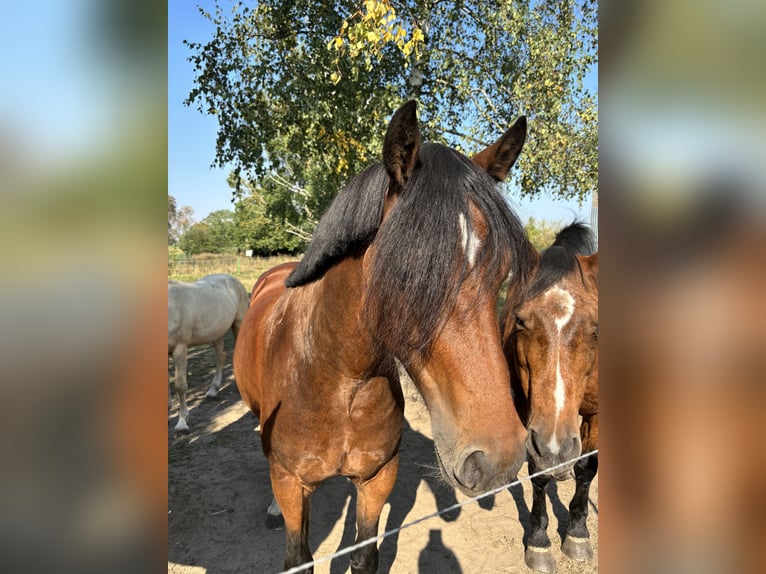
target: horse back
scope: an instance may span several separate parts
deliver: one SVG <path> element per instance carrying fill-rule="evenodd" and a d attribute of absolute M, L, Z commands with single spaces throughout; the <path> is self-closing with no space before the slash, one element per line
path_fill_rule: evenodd
<path fill-rule="evenodd" d="M 256 298 L 261 299 L 268 296 L 269 291 L 278 290 L 280 295 L 285 289 L 284 281 L 287 277 L 297 265 L 298 261 L 291 261 L 276 266 L 266 271 L 259 277 L 254 286 L 250 298 L 250 306 L 252 306 Z"/>
<path fill-rule="evenodd" d="M 247 308 L 247 290 L 235 277 L 219 274 L 206 276 L 194 283 L 168 282 L 168 349 L 180 344 L 191 346 L 209 343 L 221 338 L 232 325 L 243 316 Z"/>

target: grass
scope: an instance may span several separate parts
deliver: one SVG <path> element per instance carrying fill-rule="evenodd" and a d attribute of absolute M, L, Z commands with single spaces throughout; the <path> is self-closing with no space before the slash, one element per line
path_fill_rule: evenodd
<path fill-rule="evenodd" d="M 260 275 L 269 269 L 284 262 L 298 260 L 300 256 L 251 257 L 232 255 L 224 255 L 202 254 L 191 259 L 176 261 L 168 260 L 168 279 L 189 282 L 193 282 L 206 275 L 217 273 L 224 273 L 232 275 L 238 279 L 250 290 Z"/>

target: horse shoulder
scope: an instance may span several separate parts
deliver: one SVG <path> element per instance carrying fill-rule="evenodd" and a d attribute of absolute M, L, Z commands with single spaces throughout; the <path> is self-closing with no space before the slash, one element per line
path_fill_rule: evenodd
<path fill-rule="evenodd" d="M 266 373 L 267 355 L 273 352 L 273 335 L 278 321 L 276 317 L 277 307 L 285 304 L 282 298 L 287 296 L 287 289 L 284 284 L 284 280 L 294 267 L 295 262 L 278 266 L 264 273 L 255 284 L 249 307 L 240 327 L 234 352 L 234 374 L 242 398 L 258 417 L 264 402 L 263 391 L 263 381 L 265 376 L 278 377 L 273 367 Z M 277 368 L 284 368 L 282 364 Z"/>

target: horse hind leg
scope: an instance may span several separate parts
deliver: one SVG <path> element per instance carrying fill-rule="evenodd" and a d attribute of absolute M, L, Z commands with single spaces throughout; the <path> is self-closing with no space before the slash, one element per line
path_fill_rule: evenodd
<path fill-rule="evenodd" d="M 211 343 L 215 353 L 216 359 L 216 369 L 211 386 L 205 396 L 210 399 L 214 399 L 217 398 L 218 389 L 220 388 L 223 378 L 223 368 L 226 356 L 224 349 L 224 339 L 223 337 Z"/>
<path fill-rule="evenodd" d="M 171 385 L 172 381 L 168 380 L 168 412 L 170 412 L 172 405 Z"/>
<path fill-rule="evenodd" d="M 530 515 L 531 528 L 527 547 L 525 553 L 525 562 L 529 568 L 541 572 L 549 573 L 555 571 L 556 564 L 550 550 L 551 543 L 547 533 L 548 519 L 546 496 L 546 490 L 551 478 L 546 474 L 532 479 L 533 491 L 533 503 Z M 536 471 L 530 458 L 528 464 L 530 476 Z"/>
<path fill-rule="evenodd" d="M 184 345 L 179 345 L 174 348 L 173 355 L 175 370 L 175 376 L 174 383 L 179 399 L 179 417 L 175 429 L 175 433 L 188 433 L 189 429 L 187 421 L 188 415 L 188 410 L 186 400 L 186 396 L 188 388 L 187 383 L 187 347 Z"/>
<path fill-rule="evenodd" d="M 235 345 L 239 334 L 240 327 L 242 322 L 242 319 L 237 318 L 234 322 L 231 327 L 232 334 L 233 336 Z"/>
<path fill-rule="evenodd" d="M 395 484 L 398 470 L 398 453 L 386 463 L 373 478 L 357 484 L 357 532 L 356 543 L 377 536 L 380 516 L 383 507 Z M 379 551 L 375 542 L 352 551 L 350 565 L 353 574 L 373 574 L 377 571 L 379 559 Z"/>

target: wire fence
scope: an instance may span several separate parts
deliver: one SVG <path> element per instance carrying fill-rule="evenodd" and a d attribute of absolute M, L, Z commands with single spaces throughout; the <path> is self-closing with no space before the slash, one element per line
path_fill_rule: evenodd
<path fill-rule="evenodd" d="M 511 487 L 558 469 L 563 468 L 578 461 L 598 454 L 598 450 L 594 450 L 567 461 L 503 485 L 443 509 L 439 511 L 419 518 L 377 536 L 369 538 L 358 543 L 343 548 L 331 554 L 283 571 L 279 574 L 296 574 L 304 571 L 309 567 L 332 560 L 337 557 L 350 553 L 357 549 L 371 544 L 425 521 L 453 511 L 461 507 L 492 495 L 497 494 Z"/>
<path fill-rule="evenodd" d="M 168 279 L 190 282 L 195 281 L 206 275 L 217 273 L 224 273 L 232 275 L 241 280 L 247 288 L 253 287 L 250 283 L 255 281 L 260 275 L 269 269 L 281 263 L 298 259 L 298 256 L 249 257 L 242 255 L 235 255 L 227 256 L 220 256 L 198 257 L 187 259 L 168 259 Z"/>

